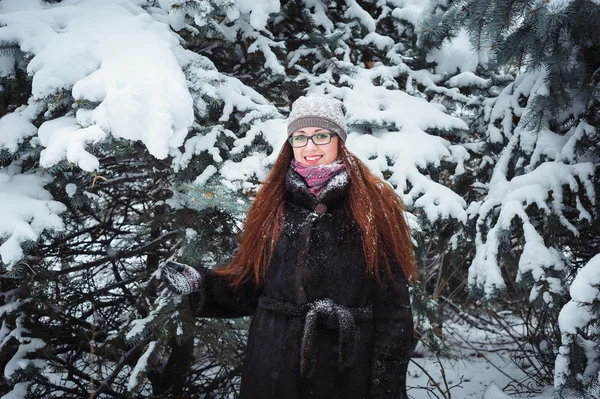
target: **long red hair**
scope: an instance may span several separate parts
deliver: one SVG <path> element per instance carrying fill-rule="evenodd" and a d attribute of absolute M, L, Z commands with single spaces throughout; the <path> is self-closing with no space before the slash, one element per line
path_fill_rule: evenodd
<path fill-rule="evenodd" d="M 349 193 L 346 204 L 360 227 L 364 254 L 367 266 L 366 274 L 374 276 L 376 282 L 381 283 L 382 272 L 392 277 L 392 264 L 399 264 L 405 277 L 410 280 L 416 278 L 416 265 L 409 227 L 404 215 L 405 205 L 390 185 L 371 173 L 367 166 L 348 150 L 340 139 L 337 156 L 344 162 L 349 179 Z M 257 284 L 261 284 L 280 235 L 283 224 L 283 211 L 286 194 L 286 175 L 294 153 L 291 146 L 286 142 L 251 206 L 243 228 L 241 244 L 231 262 L 215 272 L 230 279 L 233 285 L 238 286 L 248 279 L 253 277 Z"/>

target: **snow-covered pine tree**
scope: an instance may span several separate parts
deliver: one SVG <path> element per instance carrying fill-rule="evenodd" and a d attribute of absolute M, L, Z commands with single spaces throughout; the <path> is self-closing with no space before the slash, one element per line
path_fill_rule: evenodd
<path fill-rule="evenodd" d="M 494 164 L 488 179 L 483 172 L 477 186 L 486 190 L 483 200 L 470 202 L 469 217 L 476 219 L 476 253 L 469 272 L 470 287 L 489 298 L 508 284 L 517 283 L 528 287 L 532 313 L 528 346 L 533 349 L 536 360 L 531 377 L 541 384 L 552 378 L 561 335 L 557 321 L 560 310 L 569 299 L 569 285 L 580 269 L 598 250 L 581 241 L 594 235 L 598 211 L 596 200 L 598 192 L 598 132 L 600 64 L 599 54 L 600 36 L 597 29 L 600 7 L 595 1 L 550 1 L 491 2 L 458 1 L 439 6 L 422 25 L 421 41 L 430 47 L 437 46 L 466 30 L 473 46 L 490 56 L 486 67 L 493 71 L 509 70 L 516 78 L 507 85 L 499 85 L 496 94 L 484 100 L 481 116 L 485 124 L 482 136 L 486 151 L 483 168 Z M 582 357 L 582 351 L 569 351 L 569 364 L 593 364 L 595 360 Z M 554 382 L 559 391 L 572 380 L 562 378 Z"/>
<path fill-rule="evenodd" d="M 580 269 L 569 289 L 571 300 L 561 309 L 558 320 L 562 336 L 561 344 L 556 360 L 554 376 L 558 395 L 569 397 L 598 397 L 600 393 L 600 357 L 598 349 L 600 348 L 600 254 L 593 257 L 584 267 Z"/>
<path fill-rule="evenodd" d="M 243 325 L 188 319 L 175 298 L 157 289 L 156 266 L 174 253 L 191 263 L 217 264 L 229 257 L 236 244 L 232 239 L 248 194 L 256 190 L 284 140 L 282 116 L 296 97 L 307 92 L 326 92 L 343 100 L 348 106 L 351 132 L 347 145 L 394 186 L 407 203 L 422 261 L 441 273 L 452 269 L 452 256 L 442 257 L 467 217 L 459 182 L 469 181 L 465 142 L 466 123 L 447 113 L 461 114 L 460 103 L 471 101 L 442 72 L 432 69 L 435 54 L 413 49 L 420 14 L 429 10 L 393 1 L 200 1 L 161 1 L 142 7 L 134 0 L 113 0 L 41 5 L 39 1 L 25 0 L 2 7 L 0 36 L 24 55 L 21 70 L 28 71 L 26 94 L 6 90 L 11 115 L 5 122 L 17 133 L 6 143 L 30 145 L 31 151 L 14 155 L 1 165 L 11 181 L 32 175 L 27 191 L 17 199 L 33 197 L 63 219 L 25 217 L 17 219 L 38 229 L 30 238 L 38 243 L 6 263 L 2 281 L 7 310 L 2 316 L 6 345 L 0 349 L 17 366 L 1 387 L 18 395 L 60 392 L 66 397 L 94 397 L 103 395 L 148 397 L 182 392 L 194 396 L 235 392 Z M 4 291 L 6 272 L 21 268 L 27 278 L 9 281 L 19 290 Z M 67 331 L 69 339 L 44 336 L 45 327 Z M 62 237 L 40 234 L 45 229 L 62 229 Z M 26 355 L 31 361 L 28 375 L 20 368 Z M 4 235 L 20 244 L 14 229 Z M 3 181 L 0 192 L 16 192 Z M 426 243 L 436 237 L 434 251 Z"/>
<path fill-rule="evenodd" d="M 209 59 L 184 49 L 168 25 L 167 8 L 141 7 L 128 0 L 112 0 L 102 3 L 86 1 L 75 4 L 42 4 L 36 1 L 2 3 L 0 37 L 8 42 L 3 65 L 3 96 L 6 106 L 2 120 L 0 187 L 3 214 L 0 247 L 2 259 L 2 306 L 1 354 L 7 361 L 0 393 L 17 397 L 42 397 L 50 393 L 75 398 L 107 395 L 153 397 L 185 391 L 195 396 L 233 392 L 240 361 L 240 343 L 244 338 L 244 324 L 219 321 L 197 322 L 181 311 L 178 298 L 159 290 L 156 271 L 160 262 L 176 253 L 190 263 L 218 264 L 232 254 L 242 209 L 248 204 L 244 192 L 255 189 L 258 179 L 230 161 L 236 157 L 253 166 L 261 161 L 255 156 L 241 156 L 235 149 L 243 135 L 252 128 L 277 130 L 281 125 L 279 113 L 263 97 L 237 79 L 220 74 Z M 199 359 L 189 371 L 194 347 Z M 21 79 L 20 85 L 10 85 L 13 79 Z M 245 175 L 244 185 L 235 179 Z M 60 230 L 60 236 L 45 233 Z"/>
<path fill-rule="evenodd" d="M 430 25 L 440 17 L 440 3 L 432 1 L 426 4 L 415 22 L 416 39 L 410 51 L 426 54 L 418 59 L 426 61 L 425 67 L 435 73 L 435 84 L 430 84 L 424 91 L 429 101 L 442 103 L 451 115 L 457 116 L 464 120 L 469 127 L 468 131 L 451 132 L 456 136 L 448 138 L 459 143 L 468 151 L 468 156 L 462 166 L 465 172 L 453 175 L 441 170 L 442 175 L 446 175 L 446 184 L 468 204 L 482 200 L 485 194 L 485 187 L 479 182 L 489 179 L 493 168 L 485 135 L 487 124 L 481 111 L 485 100 L 496 95 L 500 89 L 514 80 L 514 76 L 503 70 L 488 69 L 488 49 L 471 42 L 467 30 L 458 26 L 449 40 L 430 36 Z M 429 251 L 427 279 L 433 282 L 431 291 L 434 298 L 440 298 L 440 310 L 444 310 L 446 304 L 452 312 L 440 312 L 444 318 L 457 316 L 471 325 L 473 321 L 468 313 L 480 309 L 479 298 L 465 295 L 468 284 L 468 269 L 473 260 L 475 252 L 475 219 L 467 217 L 466 221 L 444 225 L 427 237 L 426 244 L 435 249 Z M 510 287 L 509 292 L 515 291 Z"/>

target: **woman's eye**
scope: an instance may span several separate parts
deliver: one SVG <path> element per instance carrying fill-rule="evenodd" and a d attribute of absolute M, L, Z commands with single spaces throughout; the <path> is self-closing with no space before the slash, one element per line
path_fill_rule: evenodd
<path fill-rule="evenodd" d="M 307 138 L 304 136 L 300 135 L 298 136 L 293 136 L 293 140 L 299 142 L 303 141 Z"/>
<path fill-rule="evenodd" d="M 324 140 L 328 139 L 329 135 L 326 133 L 322 133 L 318 134 L 314 137 L 318 140 Z"/>

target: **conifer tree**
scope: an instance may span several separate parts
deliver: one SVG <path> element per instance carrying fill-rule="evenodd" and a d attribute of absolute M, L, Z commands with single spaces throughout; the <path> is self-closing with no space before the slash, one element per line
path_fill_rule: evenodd
<path fill-rule="evenodd" d="M 108 68 L 119 59 L 109 53 L 84 55 L 72 58 L 85 64 L 90 56 L 104 57 L 105 64 L 85 79 L 66 73 L 67 81 L 45 81 L 35 71 L 27 77 L 24 72 L 34 64 L 48 75 L 59 60 L 43 52 L 25 53 L 22 48 L 39 37 L 20 36 L 6 48 L 16 66 L 3 81 L 4 116 L 1 121 L 10 135 L 3 135 L 0 193 L 10 203 L 28 201 L 33 217 L 22 221 L 20 230 L 2 230 L 2 294 L 2 358 L 6 360 L 0 393 L 32 398 L 55 394 L 73 398 L 113 396 L 158 397 L 179 394 L 224 396 L 235 392 L 246 326 L 244 322 L 207 320 L 197 322 L 186 313 L 186 305 L 158 284 L 158 265 L 173 256 L 193 264 L 216 265 L 226 261 L 236 248 L 235 236 L 248 203 L 245 193 L 257 189 L 250 175 L 244 185 L 230 181 L 240 171 L 226 165 L 233 158 L 254 162 L 253 158 L 233 151 L 245 132 L 266 120 L 277 123 L 278 113 L 263 97 L 237 79 L 220 74 L 209 59 L 182 49 L 170 29 L 147 18 L 144 32 L 163 53 L 150 51 L 149 63 L 167 78 L 176 76 L 168 93 L 157 92 L 148 73 L 145 80 L 129 76 L 131 93 L 120 120 L 109 102 L 126 93 L 107 90 L 103 96 L 94 90 L 116 77 Z M 37 28 L 75 30 L 87 40 L 97 33 L 81 26 L 79 17 L 93 24 L 97 16 L 86 12 L 85 5 L 34 9 L 26 15 L 4 14 L 5 31 L 29 25 Z M 115 1 L 105 7 L 90 8 L 114 21 L 133 17 L 132 11 L 169 18 L 165 11 Z M 169 106 L 170 96 L 180 97 L 170 105 L 172 142 L 150 136 L 155 126 L 142 124 L 147 117 L 159 125 L 165 121 L 155 107 Z M 149 108 L 127 109 L 130 105 L 155 98 L 160 102 L 144 104 Z M 134 25 L 114 23 L 109 29 L 120 33 Z M 54 15 L 61 17 L 61 25 L 45 25 Z M 136 67 L 143 68 L 144 57 L 130 59 Z M 181 67 L 166 63 L 160 57 L 179 60 Z M 137 111 L 142 126 L 130 125 Z M 65 51 L 79 52 L 85 49 L 66 45 Z M 34 231 L 25 235 L 19 233 L 30 224 Z M 177 92 L 180 82 L 186 83 L 186 92 Z M 129 37 L 141 40 L 134 29 Z M 101 119 L 112 112 L 113 119 Z M 14 209 L 17 218 L 23 213 Z"/>
<path fill-rule="evenodd" d="M 166 397 L 176 395 L 223 397 L 237 392 L 247 320 L 228 321 L 192 319 L 180 298 L 171 294 L 158 282 L 158 266 L 171 257 L 190 264 L 215 267 L 226 263 L 237 247 L 235 237 L 248 206 L 285 139 L 285 117 L 292 101 L 304 93 L 325 93 L 341 99 L 348 107 L 349 147 L 377 174 L 393 185 L 406 204 L 424 280 L 412 290 L 422 340 L 434 349 L 442 347 L 436 323 L 436 301 L 462 291 L 461 261 L 468 258 L 474 237 L 465 233 L 481 207 L 466 208 L 471 202 L 482 202 L 481 193 L 468 190 L 478 174 L 491 177 L 491 164 L 478 170 L 475 166 L 499 155 L 501 145 L 488 137 L 499 117 L 492 111 L 482 116 L 474 112 L 481 103 L 491 110 L 498 100 L 483 97 L 505 86 L 502 73 L 442 67 L 426 36 L 418 36 L 420 15 L 438 10 L 420 9 L 392 1 L 316 1 L 182 0 L 151 2 L 145 6 L 130 0 L 107 0 L 105 4 L 84 0 L 76 5 L 53 2 L 46 8 L 33 6 L 27 13 L 0 15 L 0 35 L 10 36 L 5 52 L 15 66 L 2 79 L 3 124 L 16 132 L 5 142 L 0 136 L 0 196 L 28 179 L 32 189 L 14 196 L 18 202 L 35 196 L 33 204 L 51 210 L 52 217 L 19 220 L 35 230 L 27 237 L 10 230 L 1 243 L 3 306 L 0 352 L 10 366 L 0 392 L 34 398 L 56 392 L 65 397 Z M 469 126 L 461 117 L 477 128 L 481 142 L 469 142 Z M 485 144 L 496 150 L 490 155 L 481 150 Z M 583 209 L 590 198 L 581 197 Z M 96 21 L 111 21 L 109 28 Z"/>
<path fill-rule="evenodd" d="M 600 37 L 595 26 L 600 8 L 595 2 L 532 1 L 502 2 L 459 1 L 439 6 L 422 25 L 421 40 L 427 48 L 439 46 L 466 30 L 473 45 L 489 57 L 486 67 L 491 71 L 509 70 L 515 80 L 498 86 L 495 94 L 484 100 L 479 120 L 485 123 L 477 125 L 487 159 L 478 186 L 485 190 L 484 197 L 470 203 L 470 217 L 475 220 L 475 256 L 469 270 L 469 281 L 473 292 L 480 292 L 490 299 L 497 291 L 516 284 L 528 287 L 532 316 L 528 342 L 537 361 L 530 376 L 540 383 L 552 378 L 561 335 L 557 320 L 560 310 L 569 301 L 568 287 L 581 268 L 598 250 L 595 239 L 582 243 L 582 237 L 593 237 L 598 213 L 596 200 L 598 191 L 598 133 L 600 61 L 597 56 Z M 595 364 L 598 360 L 582 357 L 582 351 L 565 352 L 561 351 L 562 359 L 570 355 L 569 365 Z M 574 380 L 562 377 L 554 381 L 559 393 L 563 392 L 562 383 L 571 384 Z M 581 395 L 592 385 L 581 386 L 574 387 Z"/>

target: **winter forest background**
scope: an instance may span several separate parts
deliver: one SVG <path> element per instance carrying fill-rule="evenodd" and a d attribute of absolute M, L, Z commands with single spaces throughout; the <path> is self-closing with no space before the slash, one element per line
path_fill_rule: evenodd
<path fill-rule="evenodd" d="M 504 375 L 506 385 L 488 385 L 486 398 L 547 394 L 562 398 L 599 398 L 600 379 L 600 225 L 598 220 L 600 133 L 600 0 L 0 0 L 0 339 L 0 398 L 221 398 L 235 395 L 248 320 L 192 319 L 182 302 L 159 282 L 157 267 L 171 256 L 192 264 L 221 265 L 232 255 L 244 214 L 284 141 L 285 122 L 291 102 L 305 93 L 326 93 L 342 100 L 348 108 L 349 148 L 395 188 L 407 205 L 421 276 L 411 289 L 419 343 L 409 375 L 409 394 L 416 398 L 467 398 L 468 365 Z M 472 389 L 473 398 L 483 396 L 484 385 Z M 511 363 L 500 366 L 494 359 L 500 354 Z"/>

